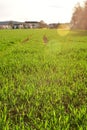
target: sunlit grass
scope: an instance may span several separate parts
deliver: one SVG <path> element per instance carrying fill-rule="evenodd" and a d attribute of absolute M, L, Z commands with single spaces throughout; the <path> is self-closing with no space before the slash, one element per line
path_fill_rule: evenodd
<path fill-rule="evenodd" d="M 57 31 L 58 35 L 63 36 L 65 36 L 69 34 L 70 33 L 70 29 L 57 29 Z"/>
<path fill-rule="evenodd" d="M 0 30 L 0 130 L 86 130 L 87 128 L 87 69 L 87 31 L 79 31 L 74 32 L 70 31 L 68 33 L 64 30 L 62 36 L 58 34 L 57 30 L 43 29 L 32 29 L 28 30 Z M 44 45 L 43 36 L 46 35 L 48 42 Z"/>

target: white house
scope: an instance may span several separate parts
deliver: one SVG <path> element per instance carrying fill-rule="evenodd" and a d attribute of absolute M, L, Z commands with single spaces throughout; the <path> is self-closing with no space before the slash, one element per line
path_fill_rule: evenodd
<path fill-rule="evenodd" d="M 25 26 L 24 24 L 25 28 L 39 28 L 39 22 L 35 21 L 25 21 Z"/>

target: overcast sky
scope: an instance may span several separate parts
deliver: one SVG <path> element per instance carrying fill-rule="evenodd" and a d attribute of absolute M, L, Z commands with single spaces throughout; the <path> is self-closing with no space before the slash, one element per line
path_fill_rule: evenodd
<path fill-rule="evenodd" d="M 83 3 L 82 2 L 85 0 L 0 0 L 0 21 L 8 20 L 25 21 L 38 21 L 43 20 L 48 23 L 50 23 L 57 22 L 55 23 L 62 22 L 69 22 L 71 18 L 74 6 L 75 6 L 77 2 Z"/>

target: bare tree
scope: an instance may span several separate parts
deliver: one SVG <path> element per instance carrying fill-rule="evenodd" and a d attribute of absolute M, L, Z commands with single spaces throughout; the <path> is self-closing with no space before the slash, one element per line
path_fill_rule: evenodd
<path fill-rule="evenodd" d="M 87 29 L 87 1 L 85 2 L 83 8 L 82 5 L 81 7 L 79 3 L 75 6 L 74 11 L 72 16 L 71 23 L 72 27 L 71 25 L 72 29 Z"/>

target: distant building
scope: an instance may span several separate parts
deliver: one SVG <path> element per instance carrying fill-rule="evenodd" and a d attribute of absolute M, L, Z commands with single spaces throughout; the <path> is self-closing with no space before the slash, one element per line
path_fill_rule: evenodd
<path fill-rule="evenodd" d="M 49 23 L 49 28 L 55 29 L 58 28 L 58 23 L 51 23 L 50 25 Z"/>
<path fill-rule="evenodd" d="M 25 21 L 24 26 L 26 28 L 39 28 L 39 22 L 35 21 Z"/>
<path fill-rule="evenodd" d="M 20 29 L 24 28 L 23 23 L 17 23 L 13 24 L 13 29 Z"/>
<path fill-rule="evenodd" d="M 0 28 L 3 29 L 20 29 L 25 28 L 26 29 L 31 28 L 35 29 L 36 28 L 45 28 L 49 26 L 43 21 L 37 22 L 39 21 L 27 21 L 23 22 L 11 21 L 2 21 L 4 22 L 0 22 Z"/>
<path fill-rule="evenodd" d="M 0 29 L 19 29 L 24 28 L 23 23 L 23 22 L 10 21 L 2 21 L 4 22 L 0 22 Z"/>
<path fill-rule="evenodd" d="M 0 22 L 0 29 L 10 29 L 12 27 L 7 23 L 9 22 Z"/>

